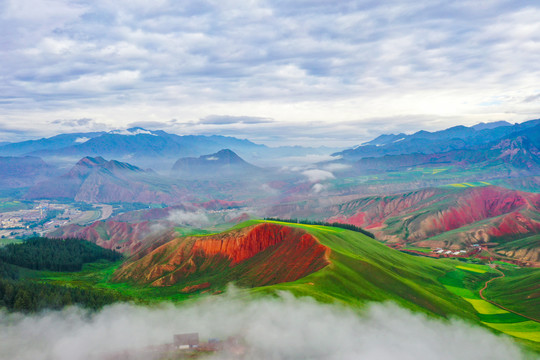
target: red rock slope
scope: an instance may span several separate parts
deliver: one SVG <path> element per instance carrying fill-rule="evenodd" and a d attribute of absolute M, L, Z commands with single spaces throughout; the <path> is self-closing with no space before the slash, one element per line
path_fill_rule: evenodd
<path fill-rule="evenodd" d="M 292 228 L 276 224 L 264 223 L 215 235 L 200 237 L 195 236 L 178 238 L 128 262 L 115 273 L 114 281 L 128 281 L 156 286 L 167 286 L 179 284 L 188 288 L 204 283 L 206 287 L 216 287 L 232 282 L 245 286 L 261 286 L 297 280 L 328 265 L 329 249 L 319 243 L 316 238 L 301 229 Z"/>
<path fill-rule="evenodd" d="M 115 250 L 123 253 L 134 254 L 148 245 L 158 242 L 163 242 L 174 238 L 173 228 L 169 231 L 157 231 L 160 229 L 153 229 L 148 221 L 133 224 L 109 220 L 110 221 L 98 221 L 88 226 L 82 226 L 74 224 L 65 226 L 47 234 L 48 237 L 59 238 L 80 238 L 94 243 L 102 247 Z"/>

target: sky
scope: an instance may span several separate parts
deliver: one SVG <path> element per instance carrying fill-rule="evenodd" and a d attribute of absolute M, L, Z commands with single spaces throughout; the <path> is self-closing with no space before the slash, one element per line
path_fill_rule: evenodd
<path fill-rule="evenodd" d="M 534 1 L 506 0 L 451 1 L 428 0 L 344 1 L 300 0 L 292 1 L 222 0 L 178 1 L 156 0 L 77 1 L 57 0 L 0 0 L 0 141 L 12 141 L 70 132 L 121 129 L 137 126 L 180 134 L 217 134 L 235 136 L 270 145 L 290 144 L 340 146 L 355 145 L 380 134 L 443 129 L 454 125 L 505 120 L 515 123 L 540 117 L 540 4 Z"/>

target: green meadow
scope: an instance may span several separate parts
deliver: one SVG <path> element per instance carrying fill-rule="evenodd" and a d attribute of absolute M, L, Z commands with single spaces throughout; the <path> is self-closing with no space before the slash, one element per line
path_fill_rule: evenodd
<path fill-rule="evenodd" d="M 458 317 L 485 327 L 495 332 L 504 333 L 513 337 L 529 348 L 540 352 L 540 324 L 503 309 L 481 299 L 479 291 L 487 281 L 501 274 L 486 265 L 471 264 L 451 259 L 436 259 L 409 255 L 392 249 L 361 233 L 340 228 L 273 221 L 265 221 L 303 229 L 313 235 L 324 245 L 330 249 L 328 266 L 296 281 L 255 288 L 245 288 L 246 295 L 256 296 L 273 295 L 281 291 L 287 291 L 297 296 L 309 296 L 323 303 L 340 303 L 359 310 L 369 302 L 392 301 L 405 308 L 439 318 L 451 318 Z M 111 282 L 112 275 L 122 262 L 111 263 L 103 261 L 85 265 L 81 272 L 35 272 L 30 275 L 34 280 L 58 285 L 111 290 L 138 303 L 154 303 L 162 301 L 185 301 L 225 290 L 226 286 L 207 292 L 182 293 L 179 285 L 160 287 Z M 525 269 L 500 265 L 508 277 L 494 280 L 483 294 L 489 299 L 517 312 L 527 311 L 526 316 L 534 316 L 540 304 L 540 297 L 531 298 L 531 294 L 537 293 L 538 269 Z M 231 231 L 266 222 L 262 220 L 250 220 L 234 226 Z M 203 231 L 193 231 L 190 235 L 209 236 Z M 228 273 L 224 271 L 222 284 L 226 284 Z"/>
<path fill-rule="evenodd" d="M 477 266 L 468 265 L 466 266 L 456 266 L 455 270 L 448 273 L 439 279 L 442 284 L 451 292 L 471 304 L 478 318 L 483 325 L 493 330 L 512 336 L 525 345 L 538 351 L 540 350 L 540 323 L 536 321 L 532 321 L 525 317 L 498 307 L 480 297 L 479 291 L 489 279 L 500 275 L 487 266 L 475 265 Z M 520 308 L 520 304 L 523 300 L 523 287 L 516 286 L 514 289 L 514 302 L 504 305 L 511 310 L 516 311 Z M 497 299 L 488 296 L 487 289 L 484 293 L 487 299 L 493 301 Z M 530 304 L 533 308 L 538 306 L 538 298 L 534 304 Z M 516 277 L 512 276 L 509 281 L 516 282 Z M 505 293 L 509 295 L 512 290 L 507 288 Z M 493 280 L 493 284 L 505 278 Z M 478 279 L 478 274 L 482 274 L 482 278 Z M 528 317 L 531 314 L 523 314 Z M 491 284 L 486 288 L 490 289 Z M 521 269 L 526 271 L 529 269 Z"/>

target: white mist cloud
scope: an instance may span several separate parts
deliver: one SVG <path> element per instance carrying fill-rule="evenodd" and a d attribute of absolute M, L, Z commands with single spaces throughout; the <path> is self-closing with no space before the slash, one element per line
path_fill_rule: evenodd
<path fill-rule="evenodd" d="M 199 227 L 204 227 L 210 225 L 210 220 L 204 212 L 200 211 L 190 212 L 182 210 L 172 210 L 167 218 L 168 221 L 176 225 L 181 225 Z"/>
<path fill-rule="evenodd" d="M 326 190 L 327 189 L 327 185 L 319 184 L 321 183 L 317 183 L 312 186 L 312 191 L 317 194 L 322 192 Z"/>
<path fill-rule="evenodd" d="M 173 334 L 197 331 L 202 339 L 238 336 L 245 341 L 247 352 L 244 359 L 276 360 L 317 359 L 340 360 L 359 359 L 446 360 L 455 359 L 466 360 L 488 359 L 493 360 L 524 359 L 524 354 L 510 338 L 495 335 L 482 328 L 456 320 L 448 321 L 429 319 L 424 315 L 412 313 L 393 304 L 372 304 L 360 315 L 344 307 L 320 304 L 309 298 L 296 299 L 291 294 L 282 294 L 277 298 L 249 299 L 232 295 L 208 298 L 177 307 L 171 304 L 149 307 L 121 304 L 112 305 L 94 314 L 75 308 L 35 315 L 28 315 L 0 313 L 0 359 L 32 360 L 37 359 L 80 360 L 105 358 L 109 355 L 128 350 L 123 359 L 139 358 L 137 350 L 146 346 L 171 343 Z M 217 353 L 209 359 L 226 359 L 225 354 Z"/>
<path fill-rule="evenodd" d="M 289 156 L 281 158 L 275 160 L 286 164 L 299 166 L 317 163 L 327 161 L 337 160 L 339 157 L 332 156 L 331 154 L 309 154 L 301 156 Z"/>
<path fill-rule="evenodd" d="M 336 177 L 330 172 L 325 170 L 315 169 L 309 169 L 311 170 L 306 170 L 301 173 L 308 178 L 310 182 L 317 182 L 333 179 Z"/>
<path fill-rule="evenodd" d="M 328 171 L 340 171 L 350 169 L 352 166 L 348 164 L 336 163 L 332 163 L 324 166 L 324 169 Z"/>
<path fill-rule="evenodd" d="M 74 142 L 77 143 L 83 143 L 91 139 L 87 137 L 79 137 L 77 138 L 76 138 Z"/>

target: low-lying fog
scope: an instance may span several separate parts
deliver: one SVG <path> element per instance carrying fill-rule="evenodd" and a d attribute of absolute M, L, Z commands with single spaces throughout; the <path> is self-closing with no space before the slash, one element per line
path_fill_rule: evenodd
<path fill-rule="evenodd" d="M 0 358 L 25 360 L 48 359 L 70 360 L 107 358 L 108 354 L 130 349 L 139 349 L 149 345 L 171 343 L 173 334 L 192 332 L 198 332 L 202 340 L 213 338 L 224 339 L 229 336 L 239 336 L 244 339 L 247 349 L 244 359 L 333 359 L 337 360 L 360 359 L 424 359 L 428 360 L 439 359 L 502 359 L 524 359 L 525 356 L 510 338 L 495 335 L 484 329 L 458 320 L 445 321 L 431 319 L 421 314 L 413 313 L 390 303 L 371 305 L 360 315 L 336 305 L 324 305 L 307 298 L 297 299 L 287 294 L 281 294 L 280 298 L 246 299 L 231 295 L 210 298 L 179 306 L 164 304 L 152 307 L 118 304 L 107 307 L 94 314 L 74 307 L 58 312 L 50 312 L 34 315 L 0 313 Z M 217 353 L 209 359 L 226 359 L 224 354 Z"/>

